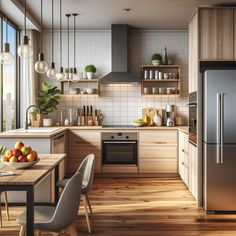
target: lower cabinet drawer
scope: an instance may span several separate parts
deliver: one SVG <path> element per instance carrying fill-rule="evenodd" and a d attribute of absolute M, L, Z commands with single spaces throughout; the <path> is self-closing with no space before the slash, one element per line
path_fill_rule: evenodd
<path fill-rule="evenodd" d="M 68 172 L 71 174 L 74 174 L 77 170 L 81 163 L 82 163 L 83 159 L 77 159 L 71 158 L 69 161 L 68 168 L 69 168 Z M 96 158 L 95 161 L 95 167 L 94 172 L 97 173 L 101 173 L 101 162 L 100 158 Z"/>
<path fill-rule="evenodd" d="M 150 158 L 146 158 L 144 159 L 140 159 L 139 162 L 139 172 L 142 173 L 177 173 L 177 159 L 175 158 L 154 158 L 156 159 Z"/>
<path fill-rule="evenodd" d="M 140 145 L 139 150 L 139 158 L 141 159 L 164 158 L 169 158 L 173 159 L 176 158 L 177 160 L 177 145 Z"/>

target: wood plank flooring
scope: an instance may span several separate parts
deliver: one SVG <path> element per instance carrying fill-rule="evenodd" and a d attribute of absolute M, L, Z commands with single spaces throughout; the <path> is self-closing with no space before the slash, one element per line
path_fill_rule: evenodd
<path fill-rule="evenodd" d="M 201 208 L 197 208 L 196 203 L 191 194 L 181 180 L 177 179 L 157 178 L 96 178 L 94 181 L 94 187 L 92 192 L 89 196 L 93 207 L 93 216 L 91 217 L 92 229 L 92 235 L 97 236 L 183 236 L 187 235 L 192 236 L 236 236 L 236 215 L 206 215 Z M 3 210 L 3 222 L 4 228 L 0 229 L 0 235 L 18 235 L 19 227 L 15 220 L 17 216 L 23 209 L 23 207 L 10 207 L 10 222 L 6 221 L 5 213 Z M 82 236 L 88 235 L 83 206 L 81 204 L 80 212 L 76 221 L 78 234 Z M 64 232 L 63 236 L 69 235 Z M 51 234 L 42 234 L 46 236 Z"/>

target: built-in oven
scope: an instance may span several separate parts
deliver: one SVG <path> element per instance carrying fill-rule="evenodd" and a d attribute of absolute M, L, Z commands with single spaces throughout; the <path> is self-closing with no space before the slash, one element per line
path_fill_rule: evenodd
<path fill-rule="evenodd" d="M 101 134 L 102 146 L 102 165 L 137 165 L 138 147 L 138 133 L 136 132 L 106 132 L 108 133 L 103 133 Z"/>
<path fill-rule="evenodd" d="M 190 142 L 195 145 L 197 145 L 197 92 L 191 92 L 193 93 L 189 93 L 189 126 L 189 142 Z"/>

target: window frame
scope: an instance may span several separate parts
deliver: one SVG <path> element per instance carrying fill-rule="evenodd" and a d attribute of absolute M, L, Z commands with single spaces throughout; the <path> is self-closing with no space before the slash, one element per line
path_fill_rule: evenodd
<path fill-rule="evenodd" d="M 15 83 L 16 88 L 15 91 L 15 100 L 16 98 L 15 107 L 15 117 L 16 125 L 15 123 L 16 128 L 19 128 L 20 124 L 20 112 L 19 114 L 20 108 L 20 79 L 19 74 L 20 76 L 19 65 L 19 59 L 17 55 L 16 55 L 15 66 L 16 70 Z M 16 32 L 15 37 L 15 44 L 16 52 L 17 54 L 17 48 L 19 44 L 19 30 L 18 26 L 1 11 L 0 12 L 0 31 L 2 32 L 3 26 L 3 21 L 7 19 L 9 25 L 14 28 Z M 3 65 L 0 65 L 0 132 L 3 132 Z M 1 33 L 0 38 L 0 40 L 1 52 L 3 48 L 3 33 Z"/>

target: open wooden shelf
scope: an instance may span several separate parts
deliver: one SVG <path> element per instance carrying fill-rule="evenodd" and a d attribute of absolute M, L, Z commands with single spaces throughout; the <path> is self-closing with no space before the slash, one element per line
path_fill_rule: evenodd
<path fill-rule="evenodd" d="M 141 95 L 145 97 L 155 96 L 162 97 L 179 97 L 180 95 L 180 81 L 181 83 L 180 77 L 181 79 L 180 70 L 180 66 L 178 65 L 156 65 L 158 66 L 150 65 L 142 65 L 141 68 Z M 169 88 L 173 88 L 174 92 L 169 94 L 165 93 L 164 94 L 160 93 L 154 93 L 148 92 L 150 93 L 144 93 L 144 88 L 148 88 L 150 92 L 153 88 L 162 88 L 166 89 Z M 145 71 L 147 71 L 147 76 L 149 77 L 151 73 L 149 72 L 152 71 L 152 79 L 146 78 L 147 77 L 144 78 Z M 164 73 L 168 73 L 168 74 L 171 78 L 166 79 L 162 78 L 164 77 Z M 158 71 L 158 78 L 155 79 L 155 72 Z M 162 77 L 160 80 L 159 77 L 159 72 L 162 72 Z"/>
<path fill-rule="evenodd" d="M 66 80 L 62 80 L 58 81 L 61 83 L 61 89 L 62 93 L 61 96 L 65 96 L 67 97 L 71 96 L 76 97 L 99 97 L 100 95 L 100 80 L 98 79 L 90 79 L 92 80 L 86 79 L 81 79 L 77 81 L 75 81 L 64 79 Z M 72 87 L 82 89 L 91 88 L 92 85 L 92 88 L 96 89 L 97 94 L 74 94 L 64 93 L 65 91 L 65 85 L 67 85 L 72 88 Z M 76 85 L 77 83 L 77 87 Z"/>

